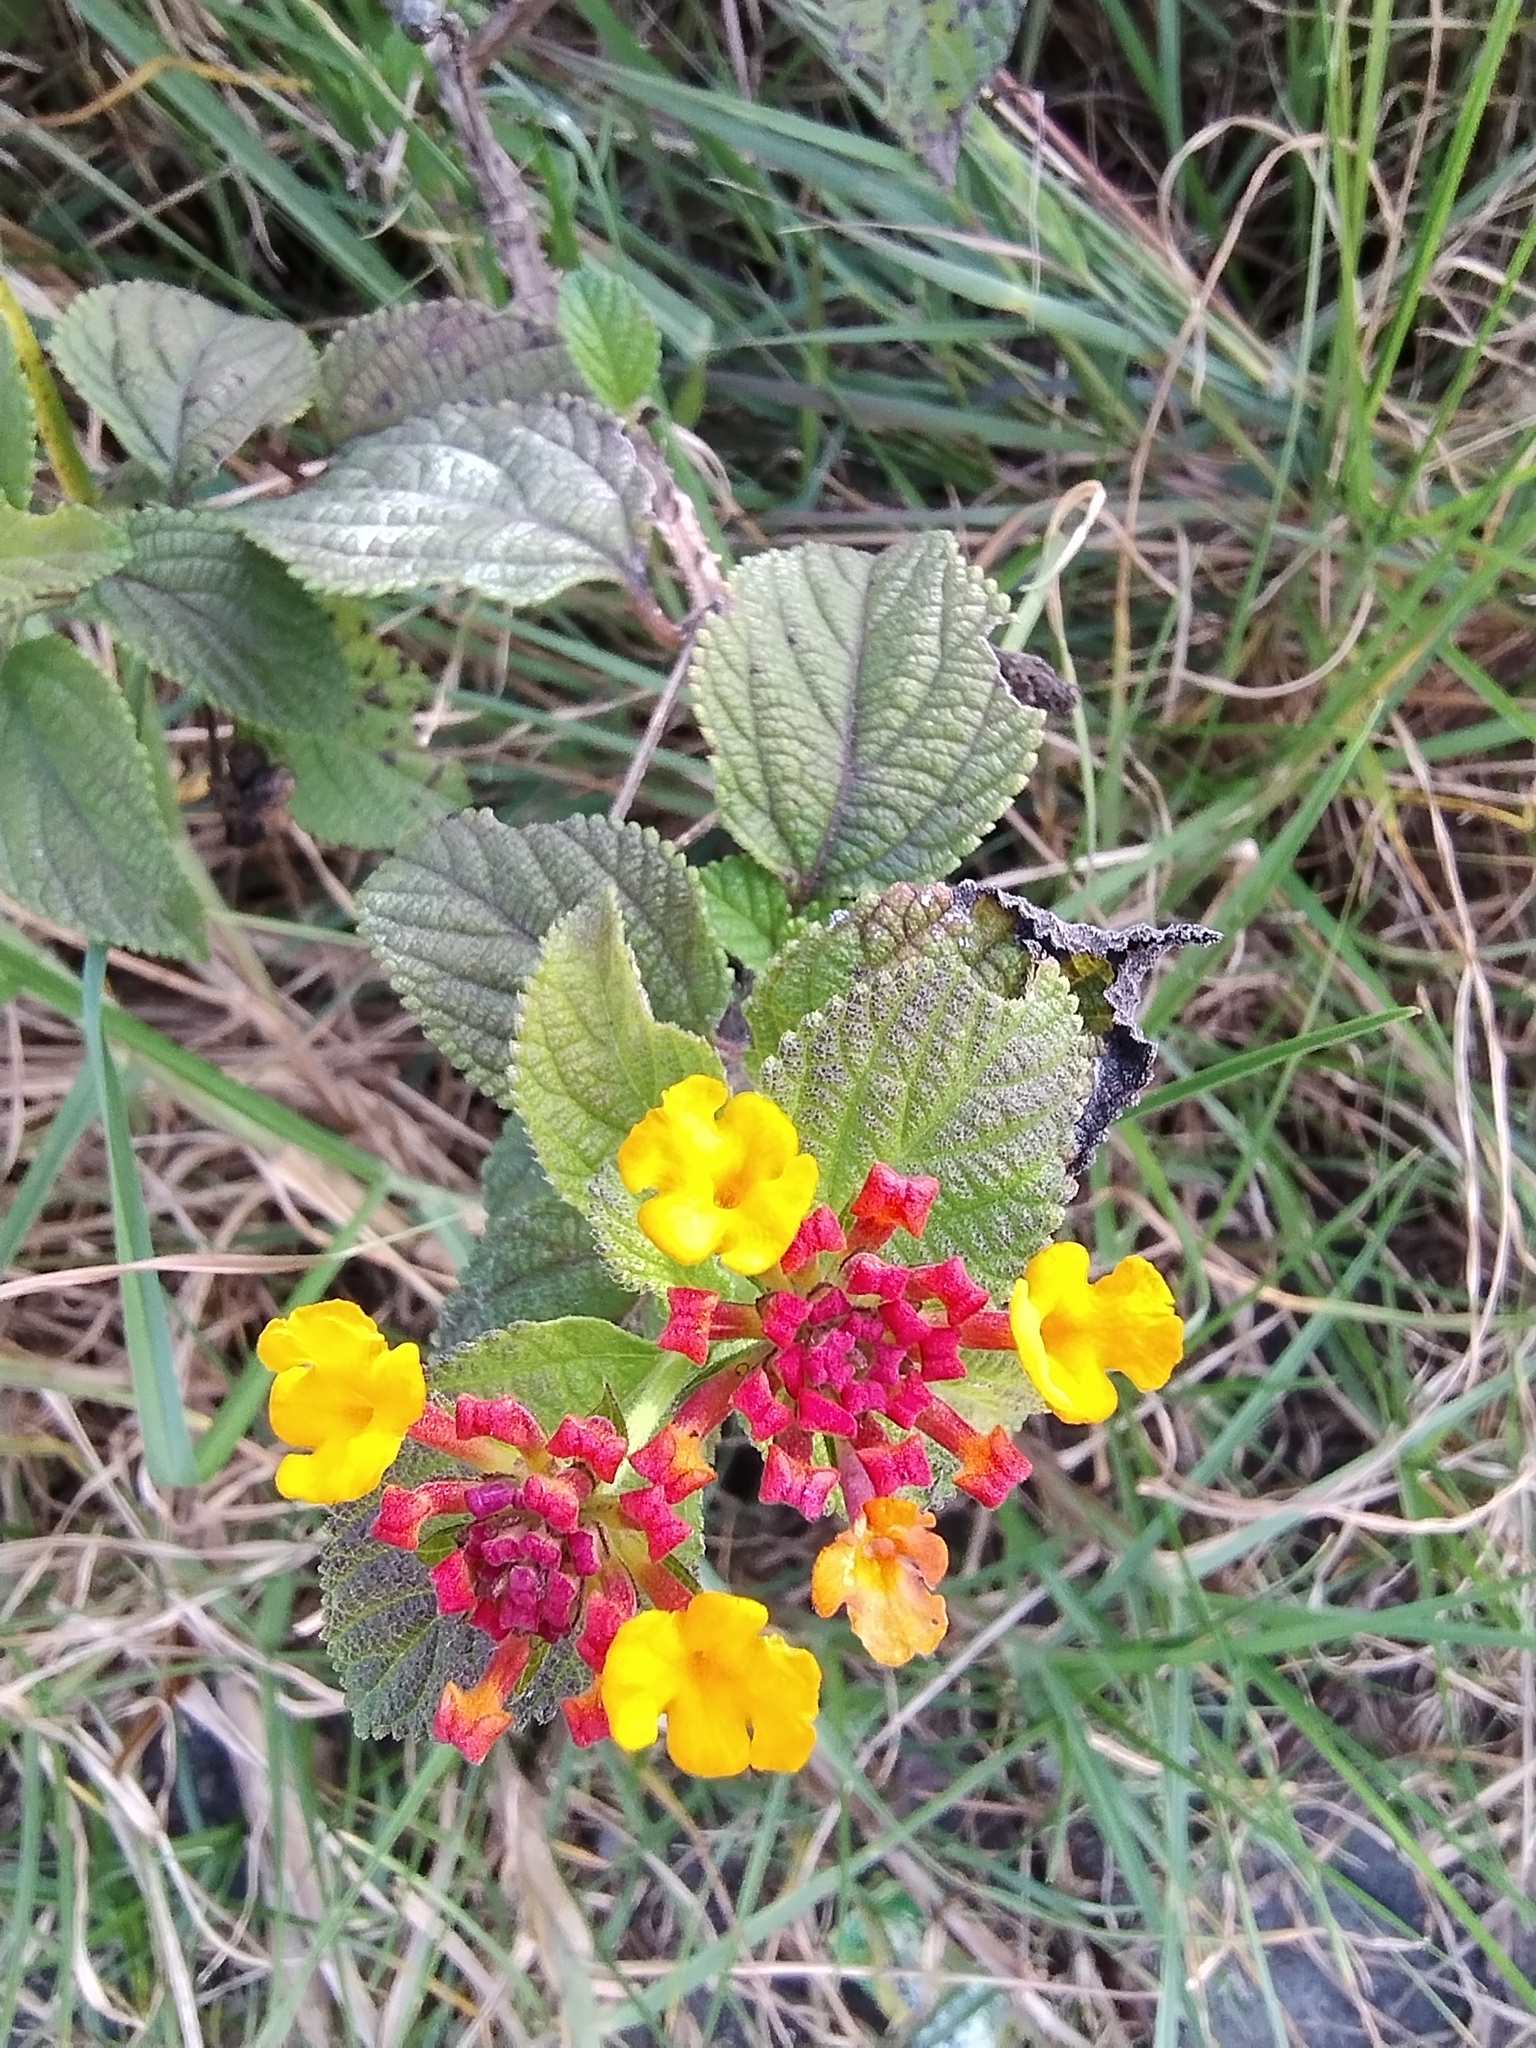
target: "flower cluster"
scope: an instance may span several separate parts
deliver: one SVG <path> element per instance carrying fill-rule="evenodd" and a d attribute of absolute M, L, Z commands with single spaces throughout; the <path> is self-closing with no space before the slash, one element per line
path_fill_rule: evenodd
<path fill-rule="evenodd" d="M 609 1415 L 567 1415 L 548 1431 L 515 1392 L 432 1399 L 415 1346 L 389 1344 L 361 1309 L 342 1301 L 298 1309 L 263 1332 L 258 1354 L 273 1373 L 273 1431 L 301 1449 L 278 1466 L 278 1488 L 291 1498 L 340 1503 L 373 1492 L 409 1438 L 434 1454 L 430 1479 L 385 1485 L 370 1530 L 377 1543 L 422 1555 L 439 1608 L 488 1638 L 487 1665 L 475 1685 L 444 1687 L 433 1732 L 477 1762 L 515 1719 L 517 1693 L 556 1645 L 571 1645 L 591 1680 L 562 1704 L 574 1740 L 644 1748 L 664 1729 L 673 1761 L 702 1776 L 800 1768 L 812 1750 L 821 1673 L 810 1653 L 764 1631 L 768 1611 L 756 1601 L 701 1588 L 676 1555 L 695 1529 L 680 1507 L 713 1479 L 712 1442 L 732 1416 L 765 1454 L 761 1496 L 815 1519 L 837 1509 L 846 1525 L 815 1559 L 811 1604 L 823 1618 L 842 1610 L 871 1657 L 889 1667 L 932 1652 L 945 1635 L 947 1549 L 924 1498 L 941 1480 L 993 1508 L 1031 1472 L 1005 1428 L 976 1429 L 942 1392 L 966 1379 L 968 1353 L 1008 1351 L 1047 1408 L 1071 1423 L 1102 1422 L 1118 1402 L 1112 1370 L 1146 1392 L 1163 1386 L 1182 1353 L 1183 1328 L 1166 1284 L 1147 1260 L 1131 1256 L 1092 1282 L 1086 1248 L 1067 1242 L 1037 1252 L 1000 1308 L 957 1257 L 912 1264 L 941 1184 L 877 1163 L 841 1214 L 815 1201 L 819 1170 L 786 1113 L 765 1098 L 699 1075 L 670 1087 L 618 1148 L 617 1165 L 646 1236 L 680 1265 L 712 1259 L 759 1285 L 747 1302 L 702 1287 L 672 1287 L 659 1345 L 699 1368 L 695 1382 L 647 1440 L 633 1444 Z"/>

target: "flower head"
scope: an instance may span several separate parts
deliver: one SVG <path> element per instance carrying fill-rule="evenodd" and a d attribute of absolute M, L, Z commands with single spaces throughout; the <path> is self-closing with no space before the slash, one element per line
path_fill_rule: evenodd
<path fill-rule="evenodd" d="M 667 1716 L 667 1751 L 677 1767 L 705 1777 L 735 1776 L 747 1768 L 793 1772 L 805 1764 L 814 1746 L 821 1673 L 812 1653 L 762 1631 L 769 1612 L 760 1602 L 727 1594 L 706 1592 L 695 1595 L 683 1611 L 649 1610 L 621 1625 L 607 1653 L 598 1688 L 613 1739 L 633 1751 L 656 1740 L 662 1715 Z"/>
<path fill-rule="evenodd" d="M 268 1415 L 275 1435 L 300 1450 L 282 1459 L 274 1479 L 279 1493 L 290 1499 L 329 1504 L 361 1498 L 379 1483 L 426 1406 L 427 1391 L 418 1348 L 413 1342 L 392 1347 L 370 1317 L 352 1301 L 334 1300 L 301 1307 L 267 1325 L 257 1343 L 258 1358 L 274 1377 Z"/>
<path fill-rule="evenodd" d="M 1101 1422 L 1115 1411 L 1119 1395 L 1108 1373 L 1121 1372 L 1143 1393 L 1163 1387 L 1183 1353 L 1183 1325 L 1166 1282 L 1147 1259 L 1134 1255 L 1122 1259 L 1109 1274 L 1090 1284 L 1088 1250 L 1078 1243 L 1051 1244 L 1034 1257 L 1013 1290 L 1009 1311 L 1013 1339 L 1025 1369 L 1046 1405 L 1064 1421 L 1080 1425 Z"/>
<path fill-rule="evenodd" d="M 801 1151 L 792 1119 L 765 1097 L 752 1091 L 731 1095 L 723 1080 L 696 1074 L 665 1090 L 661 1103 L 634 1126 L 618 1150 L 618 1168 L 628 1191 L 656 1190 L 638 1211 L 641 1229 L 659 1248 L 681 1264 L 690 1266 L 716 1255 L 733 1271 L 754 1276 L 775 1265 L 789 1246 L 812 1204 L 818 1176 L 817 1161 Z"/>
<path fill-rule="evenodd" d="M 935 1516 L 908 1499 L 876 1495 L 867 1502 L 850 1527 L 819 1553 L 812 1574 L 812 1599 L 816 1612 L 825 1619 L 845 1604 L 855 1634 L 875 1661 L 890 1668 L 903 1665 L 916 1655 L 930 1655 L 948 1630 L 946 1602 L 933 1591 L 948 1567 L 948 1550 L 935 1531 Z"/>

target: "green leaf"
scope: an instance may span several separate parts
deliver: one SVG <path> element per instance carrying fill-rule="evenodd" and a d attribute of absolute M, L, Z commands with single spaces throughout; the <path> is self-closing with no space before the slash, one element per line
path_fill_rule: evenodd
<path fill-rule="evenodd" d="M 83 506 L 65 505 L 43 516 L 14 508 L 7 499 L 0 499 L 0 617 L 22 615 L 44 601 L 76 592 L 107 575 L 127 558 L 129 550 L 120 525 Z"/>
<path fill-rule="evenodd" d="M 815 544 L 758 555 L 734 571 L 727 609 L 705 628 L 691 675 L 698 716 L 714 753 L 721 820 L 747 852 L 783 878 L 800 904 L 823 892 L 937 878 L 970 852 L 1019 789 L 1034 762 L 1044 717 L 1019 705 L 1004 684 L 987 636 L 1009 609 L 995 587 L 962 557 L 952 535 L 937 533 L 911 538 L 879 555 Z"/>
<path fill-rule="evenodd" d="M 378 1543 L 369 1533 L 383 1494 L 379 1488 L 362 1500 L 339 1508 L 330 1518 L 319 1562 L 325 1640 L 359 1736 L 428 1736 L 443 1687 L 450 1678 L 469 1686 L 483 1673 L 491 1647 L 485 1635 L 472 1629 L 460 1616 L 442 1616 L 423 1556 Z M 463 1471 L 452 1461 L 407 1441 L 388 1476 L 389 1483 L 413 1486 L 442 1474 Z"/>
<path fill-rule="evenodd" d="M 794 0 L 790 10 L 813 24 L 826 23 L 841 63 L 876 80 L 882 89 L 885 118 L 902 142 L 925 160 L 946 183 L 952 184 L 966 122 L 979 94 L 1010 53 L 1023 11 L 1023 0 L 818 0 Z"/>
<path fill-rule="evenodd" d="M 564 1196 L 585 1209 L 588 1186 L 636 1122 L 659 1101 L 666 1087 L 692 1074 L 724 1075 L 712 1045 L 674 1024 L 655 1021 L 624 931 L 617 894 L 610 889 L 571 911 L 551 928 L 522 997 L 512 1063 L 512 1094 L 547 1177 Z"/>
<path fill-rule="evenodd" d="M 88 608 L 158 671 L 248 723 L 318 732 L 339 730 L 349 714 L 351 692 L 341 646 L 324 610 L 277 561 L 247 540 L 195 512 L 153 508 L 130 514 L 127 524 L 132 560 L 92 591 Z"/>
<path fill-rule="evenodd" d="M 349 678 L 350 703 L 342 729 L 329 735 L 272 726 L 262 732 L 267 745 L 291 769 L 297 784 L 287 806 L 296 823 L 328 843 L 390 849 L 469 800 L 468 786 L 459 762 L 420 746 L 411 718 L 434 695 L 431 680 L 379 635 L 361 606 L 339 601 L 327 608 Z"/>
<path fill-rule="evenodd" d="M 763 971 L 799 924 L 783 886 L 778 878 L 744 855 L 732 855 L 696 869 L 710 927 L 723 949 L 754 974 Z"/>
<path fill-rule="evenodd" d="M 31 501 L 36 464 L 36 436 L 34 411 L 28 387 L 22 374 L 9 330 L 0 324 L 0 497 L 19 510 L 26 510 Z"/>
<path fill-rule="evenodd" d="M 481 810 L 440 821 L 378 870 L 362 892 L 358 920 L 398 992 L 434 1039 L 481 1089 L 508 1105 L 507 1061 L 517 1013 L 517 998 L 539 959 L 539 946 L 557 918 L 610 886 L 616 889 L 650 1004 L 657 1018 L 712 1033 L 731 995 L 730 969 L 707 929 L 697 875 L 653 829 L 586 817 L 518 829 Z"/>
<path fill-rule="evenodd" d="M 313 395 L 317 364 L 312 346 L 300 330 L 289 323 L 235 314 L 196 294 L 167 284 L 141 280 L 98 287 L 77 297 L 52 331 L 51 350 L 60 369 L 83 398 L 102 415 L 128 455 L 151 469 L 176 496 L 210 474 L 261 427 L 289 422 L 308 408 Z"/>
<path fill-rule="evenodd" d="M 825 923 L 806 928 L 774 959 L 756 981 L 742 1008 L 753 1037 L 746 1064 L 755 1076 L 783 1038 L 805 1016 L 847 992 L 856 979 L 902 959 L 930 951 L 943 942 L 943 925 L 952 908 L 953 892 L 941 883 L 919 888 L 900 882 L 879 896 L 866 895 Z"/>
<path fill-rule="evenodd" d="M 877 1158 L 899 1171 L 935 1175 L 943 1184 L 920 1249 L 925 1260 L 962 1254 L 976 1277 L 998 1293 L 1011 1285 L 1031 1255 L 1055 1234 L 1073 1185 L 1066 1165 L 1074 1149 L 1077 1120 L 1091 1082 L 1090 1052 L 1066 978 L 1053 962 L 1040 966 L 1020 995 L 1010 1000 L 983 988 L 959 961 L 916 956 L 856 983 L 849 993 L 808 1016 L 764 1066 L 761 1085 L 796 1121 L 803 1145 L 821 1164 L 820 1198 L 839 1208 L 853 1195 Z"/>
<path fill-rule="evenodd" d="M 362 595 L 462 586 L 519 606 L 537 605 L 582 582 L 604 580 L 637 587 L 643 579 L 643 533 L 651 485 L 618 421 L 578 398 L 563 398 L 464 406 L 451 404 L 346 444 L 324 476 L 303 492 L 248 504 L 229 516 L 316 588 Z"/>
<path fill-rule="evenodd" d="M 459 1288 L 442 1306 L 434 1341 L 439 1352 L 448 1352 L 512 1323 L 546 1321 L 571 1314 L 618 1320 L 633 1298 L 613 1277 L 594 1246 L 592 1229 L 580 1212 L 553 1191 L 538 1166 L 530 1143 L 518 1119 L 510 1116 L 484 1167 L 482 1197 L 487 1214 L 486 1229 L 462 1271 Z"/>
<path fill-rule="evenodd" d="M 560 289 L 558 312 L 561 331 L 571 356 L 599 403 L 626 415 L 653 390 L 659 374 L 661 347 L 659 330 L 643 298 L 628 280 L 613 272 L 585 267 L 567 275 Z"/>
<path fill-rule="evenodd" d="M 581 392 L 581 381 L 566 349 L 552 334 L 513 310 L 500 310 L 479 302 L 448 299 L 387 307 L 341 327 L 322 357 L 319 369 L 318 412 L 332 444 L 386 428 L 414 414 L 427 413 L 445 402 L 484 403 Z"/>
<path fill-rule="evenodd" d="M 969 1424 L 987 1434 L 997 1424 L 1011 1433 L 1030 1417 L 1047 1411 L 1015 1352 L 967 1350 L 962 1354 L 966 1368 L 965 1379 L 944 1384 L 944 1397 Z"/>
<path fill-rule="evenodd" d="M 60 635 L 19 642 L 0 665 L 0 889 L 52 920 L 106 941 L 164 955 L 203 954 L 202 917 L 197 896 L 181 870 L 156 801 L 148 757 L 138 740 L 127 703 L 107 676 Z"/>
<path fill-rule="evenodd" d="M 624 1417 L 654 1374 L 662 1356 L 654 1343 L 596 1318 L 570 1316 L 551 1322 L 525 1322 L 488 1334 L 442 1359 L 428 1373 L 432 1392 L 451 1397 L 465 1392 L 492 1398 L 511 1394 L 531 1411 L 547 1434 L 567 1415 L 588 1416 L 614 1409 Z"/>

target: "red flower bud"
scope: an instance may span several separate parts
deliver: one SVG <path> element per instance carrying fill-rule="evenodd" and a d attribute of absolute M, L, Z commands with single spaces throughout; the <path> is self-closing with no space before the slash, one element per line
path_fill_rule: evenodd
<path fill-rule="evenodd" d="M 922 1237 L 932 1206 L 940 1191 L 940 1181 L 928 1176 L 905 1176 L 876 1161 L 850 1207 L 850 1212 L 860 1223 L 853 1239 L 858 1247 L 870 1248 L 885 1242 L 899 1226 L 915 1238 Z"/>
<path fill-rule="evenodd" d="M 847 1249 L 847 1240 L 834 1212 L 825 1205 L 819 1205 L 806 1216 L 790 1245 L 780 1260 L 781 1269 L 789 1276 L 801 1270 L 823 1252 L 841 1252 Z"/>
<path fill-rule="evenodd" d="M 627 1442 L 610 1421 L 600 1416 L 581 1418 L 567 1415 L 561 1422 L 547 1447 L 552 1456 L 576 1459 L 586 1464 L 600 1481 L 611 1484 L 627 1452 Z"/>

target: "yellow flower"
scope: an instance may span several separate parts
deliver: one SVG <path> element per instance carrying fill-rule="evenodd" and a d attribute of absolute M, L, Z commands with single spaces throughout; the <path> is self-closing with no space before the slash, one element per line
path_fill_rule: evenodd
<path fill-rule="evenodd" d="M 1123 1258 L 1107 1276 L 1089 1284 L 1089 1251 L 1077 1242 L 1051 1244 L 1034 1257 L 1014 1288 L 1009 1310 L 1012 1335 L 1025 1369 L 1047 1406 L 1065 1422 L 1080 1424 L 1100 1423 L 1115 1411 L 1119 1396 L 1108 1372 L 1122 1372 L 1143 1393 L 1163 1387 L 1183 1353 L 1183 1325 L 1166 1282 L 1146 1259 L 1133 1255 Z"/>
<path fill-rule="evenodd" d="M 656 1191 L 639 1209 L 639 1225 L 652 1242 L 683 1266 L 694 1265 L 716 1254 L 733 1272 L 756 1276 L 778 1263 L 813 1203 L 818 1176 L 817 1161 L 800 1150 L 795 1124 L 777 1105 L 754 1091 L 731 1096 L 723 1080 L 696 1074 L 666 1089 L 658 1106 L 636 1124 L 618 1149 L 618 1168 L 629 1192 Z"/>
<path fill-rule="evenodd" d="M 262 1364 L 275 1375 L 268 1412 L 274 1434 L 305 1452 L 284 1457 L 275 1476 L 276 1487 L 285 1498 L 327 1504 L 362 1498 L 379 1483 L 426 1404 L 426 1387 L 417 1345 L 407 1342 L 392 1348 L 371 1318 L 353 1302 L 336 1300 L 301 1307 L 265 1326 L 256 1349 Z"/>
<path fill-rule="evenodd" d="M 812 1571 L 812 1600 L 816 1613 L 825 1619 L 845 1604 L 853 1631 L 875 1661 L 889 1667 L 901 1666 L 917 1655 L 929 1655 L 947 1632 L 947 1604 L 933 1590 L 948 1567 L 947 1545 L 933 1532 L 936 1517 L 908 1499 L 877 1496 L 868 1501 L 851 1526 L 819 1553 Z"/>
<path fill-rule="evenodd" d="M 750 1764 L 760 1770 L 795 1771 L 806 1763 L 814 1746 L 821 1673 L 811 1652 L 761 1632 L 769 1613 L 760 1602 L 727 1594 L 706 1592 L 695 1595 L 682 1612 L 654 1609 L 634 1616 L 621 1625 L 609 1649 L 598 1687 L 613 1738 L 625 1749 L 638 1750 L 657 1739 L 660 1717 L 667 1716 L 667 1751 L 677 1767 L 706 1778 L 737 1775 Z"/>

